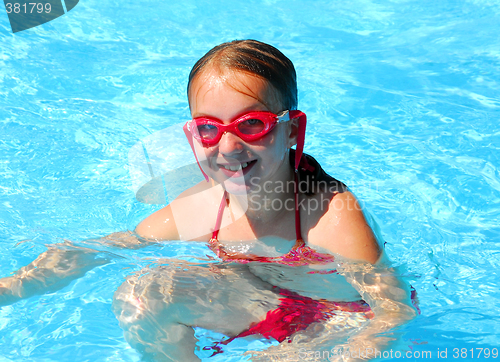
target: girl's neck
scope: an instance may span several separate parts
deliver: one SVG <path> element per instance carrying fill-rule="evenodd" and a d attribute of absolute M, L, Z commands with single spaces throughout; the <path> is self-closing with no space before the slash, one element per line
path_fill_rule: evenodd
<path fill-rule="evenodd" d="M 286 172 L 283 173 L 281 179 L 269 180 L 260 183 L 258 187 L 252 190 L 246 196 L 247 207 L 246 216 L 250 223 L 266 224 L 279 221 L 284 215 L 295 210 L 295 187 L 294 174 L 292 169 L 286 161 Z"/>

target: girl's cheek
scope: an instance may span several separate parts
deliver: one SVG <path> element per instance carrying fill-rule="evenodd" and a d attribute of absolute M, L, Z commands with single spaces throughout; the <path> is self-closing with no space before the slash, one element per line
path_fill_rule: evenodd
<path fill-rule="evenodd" d="M 217 147 L 208 147 L 210 148 L 205 148 L 203 149 L 206 157 L 208 158 L 212 158 L 217 156 Z"/>
<path fill-rule="evenodd" d="M 217 147 L 211 147 L 207 148 L 203 148 L 203 151 L 202 151 L 207 163 L 212 167 L 215 166 L 217 158 L 218 152 Z"/>
<path fill-rule="evenodd" d="M 205 147 L 198 142 L 195 142 L 195 151 L 197 155 L 197 157 L 202 159 L 212 157 L 215 152 L 216 152 L 217 148 L 216 146 L 214 147 Z"/>

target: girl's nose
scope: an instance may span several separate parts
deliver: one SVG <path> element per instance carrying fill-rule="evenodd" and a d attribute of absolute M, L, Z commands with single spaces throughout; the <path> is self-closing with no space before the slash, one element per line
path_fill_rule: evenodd
<path fill-rule="evenodd" d="M 219 153 L 226 155 L 231 155 L 239 153 L 243 150 L 243 141 L 235 134 L 231 132 L 225 132 L 222 136 L 219 142 Z"/>

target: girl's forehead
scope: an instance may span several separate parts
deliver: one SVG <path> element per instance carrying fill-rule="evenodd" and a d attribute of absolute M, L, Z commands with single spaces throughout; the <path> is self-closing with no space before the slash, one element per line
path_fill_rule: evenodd
<path fill-rule="evenodd" d="M 241 71 L 235 70 L 226 70 L 210 69 L 202 72 L 195 77 L 192 81 L 189 88 L 188 99 L 190 107 L 200 99 L 210 93 L 222 88 L 231 89 L 237 92 L 253 98 L 264 105 L 270 110 L 276 113 L 282 111 L 280 98 L 278 93 L 268 81 L 256 75 Z"/>

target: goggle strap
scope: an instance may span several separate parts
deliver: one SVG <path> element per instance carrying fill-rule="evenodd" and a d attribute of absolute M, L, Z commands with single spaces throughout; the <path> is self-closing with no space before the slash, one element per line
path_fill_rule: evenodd
<path fill-rule="evenodd" d="M 297 171 L 302 157 L 305 138 L 306 127 L 307 119 L 306 115 L 302 112 L 295 110 L 290 112 L 290 119 L 299 118 L 298 124 L 298 128 L 297 143 L 295 154 L 295 171 Z"/>
<path fill-rule="evenodd" d="M 194 155 L 197 163 L 206 181 L 209 182 L 209 178 L 208 176 L 203 170 L 199 162 L 197 155 L 195 151 L 193 140 L 193 137 L 191 133 L 188 128 L 188 122 L 183 126 L 183 130 L 190 145 Z"/>

